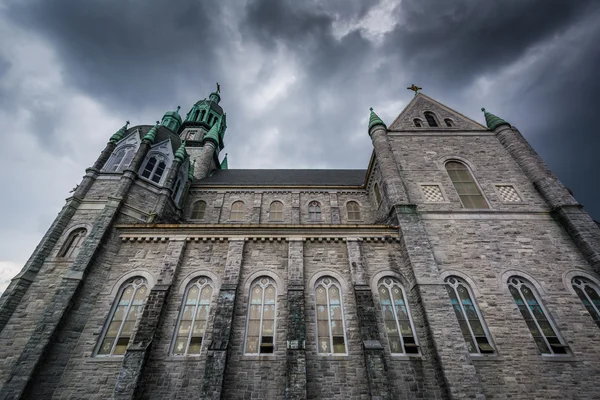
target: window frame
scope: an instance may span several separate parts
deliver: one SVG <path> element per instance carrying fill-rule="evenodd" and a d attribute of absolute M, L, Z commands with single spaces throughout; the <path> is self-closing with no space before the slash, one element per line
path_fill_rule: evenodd
<path fill-rule="evenodd" d="M 148 154 L 140 170 L 141 171 L 138 175 L 143 179 L 154 184 L 161 185 L 168 174 L 169 170 L 168 157 L 160 153 L 155 152 Z M 156 160 L 148 176 L 143 176 L 146 171 L 149 163 L 152 158 Z M 162 164 L 165 164 L 158 181 L 153 180 L 159 167 L 161 163 Z"/>
<path fill-rule="evenodd" d="M 131 144 L 127 144 L 115 149 L 108 160 L 105 164 L 103 168 L 103 172 L 114 173 L 119 173 L 121 172 L 130 165 L 135 155 L 137 149 L 135 145 Z M 124 152 L 123 156 L 115 166 L 115 162 L 121 152 Z M 124 161 L 127 160 L 129 154 L 132 154 L 127 165 L 125 165 Z"/>
<path fill-rule="evenodd" d="M 212 308 L 215 291 L 215 286 L 211 278 L 207 276 L 201 275 L 190 280 L 186 287 L 181 301 L 179 314 L 175 326 L 169 351 L 169 355 L 176 357 L 197 357 L 201 356 L 203 350 L 208 329 L 208 325 Z M 198 293 L 197 302 L 194 306 L 193 317 L 190 324 L 190 329 L 184 353 L 182 354 L 175 354 L 174 351 L 178 335 L 178 331 L 180 327 L 186 304 L 185 304 L 190 289 L 195 286 L 198 287 L 199 291 Z M 204 324 L 204 335 L 202 336 L 200 348 L 198 353 L 189 354 L 189 348 L 191 343 L 194 323 L 196 322 L 196 316 L 200 302 L 202 291 L 206 287 L 210 287 L 211 291 L 210 298 L 206 315 L 206 320 Z M 199 282 L 204 279 L 204 283 Z"/>
<path fill-rule="evenodd" d="M 591 299 L 589 295 L 585 290 L 585 286 L 589 286 L 600 298 L 600 287 L 597 283 L 590 279 L 581 275 L 575 275 L 571 280 L 571 286 L 576 295 L 579 299 L 586 310 L 596 325 L 600 328 L 600 305 L 598 305 Z M 594 318 L 590 310 L 586 305 L 584 299 L 582 299 L 576 288 L 580 290 L 598 317 L 598 319 Z M 580 280 L 582 283 L 576 283 L 575 280 Z"/>
<path fill-rule="evenodd" d="M 470 284 L 466 280 L 459 276 L 455 275 L 449 275 L 443 280 L 447 290 L 450 286 L 454 292 L 461 310 L 463 317 L 466 322 L 473 344 L 476 347 L 477 353 L 468 352 L 472 356 L 492 356 L 497 355 L 497 349 L 493 341 L 486 322 L 474 294 Z M 493 350 L 489 352 L 483 352 L 475 335 L 466 311 L 458 293 L 458 285 L 462 285 L 466 290 L 471 301 L 483 330 L 488 343 Z M 455 283 L 448 282 L 452 279 L 456 279 Z"/>
<path fill-rule="evenodd" d="M 57 258 L 68 259 L 72 259 L 76 258 L 87 236 L 87 229 L 83 227 L 79 227 L 71 230 L 68 234 L 56 256 Z M 73 243 L 77 240 L 76 244 Z M 74 251 L 76 253 L 73 255 Z"/>
<path fill-rule="evenodd" d="M 276 280 L 272 277 L 267 275 L 261 275 L 252 281 L 249 287 L 246 317 L 246 327 L 244 337 L 243 355 L 252 356 L 274 356 L 277 349 L 276 337 L 277 331 L 278 289 Z M 275 291 L 274 300 L 272 346 L 272 353 L 261 353 L 263 334 L 263 327 L 265 303 L 265 295 L 266 289 L 272 285 Z M 258 345 L 256 353 L 251 353 L 247 351 L 248 341 L 248 336 L 250 325 L 250 319 L 252 292 L 257 285 L 261 286 L 260 320 L 259 324 Z M 261 283 L 264 278 L 268 283 Z"/>
<path fill-rule="evenodd" d="M 274 200 L 270 203 L 269 208 L 269 222 L 283 222 L 284 220 L 284 204 L 282 201 L 278 200 Z M 275 205 L 278 204 L 281 206 L 281 210 L 273 210 L 274 205 Z M 279 217 L 281 218 L 274 218 L 273 215 L 274 213 L 282 215 Z"/>
<path fill-rule="evenodd" d="M 246 211 L 245 206 L 245 202 L 241 200 L 237 200 L 232 203 L 231 202 L 230 210 L 229 221 L 236 221 L 240 222 L 245 220 L 245 213 Z M 238 205 L 241 204 L 241 210 L 234 210 L 234 206 Z M 240 218 L 234 218 L 234 213 L 236 216 L 239 214 L 241 215 Z"/>
<path fill-rule="evenodd" d="M 323 220 L 322 211 L 322 207 L 320 202 L 316 200 L 313 200 L 308 203 L 308 213 L 307 215 L 308 221 L 313 222 L 322 222 Z M 314 211 L 312 210 L 310 209 L 314 209 Z"/>
<path fill-rule="evenodd" d="M 492 208 L 490 203 L 484 193 L 481 187 L 472 170 L 469 165 L 461 160 L 455 158 L 451 158 L 444 161 L 443 166 L 446 173 L 450 180 L 455 191 L 458 196 L 462 206 L 466 210 L 491 210 Z M 462 165 L 469 174 L 472 180 L 473 185 L 474 184 L 487 207 L 485 208 L 478 208 L 466 207 L 464 202 L 461 196 L 473 196 L 471 195 L 461 195 L 458 190 L 455 183 L 450 174 L 448 168 L 448 164 L 452 163 L 456 163 Z M 457 182 L 460 183 L 466 183 L 464 182 Z"/>
<path fill-rule="evenodd" d="M 206 217 L 206 210 L 208 205 L 206 201 L 199 199 L 193 203 L 190 212 L 190 220 L 204 220 Z M 195 210 L 196 203 L 197 204 L 202 204 L 203 202 L 204 206 L 205 207 L 198 206 L 202 209 L 202 213 L 200 218 L 196 218 L 194 216 L 195 211 L 201 212 L 199 210 Z"/>
<path fill-rule="evenodd" d="M 362 221 L 362 217 L 361 206 L 359 202 L 355 200 L 349 200 L 346 204 L 346 212 L 347 220 L 350 221 Z M 352 213 L 356 214 L 359 216 L 356 218 L 351 218 L 350 215 Z M 350 209 L 350 205 L 354 206 L 358 209 L 351 211 Z"/>
<path fill-rule="evenodd" d="M 421 119 L 419 118 L 414 118 L 413 121 L 413 125 L 417 128 L 423 128 L 423 123 Z"/>
<path fill-rule="evenodd" d="M 349 352 L 349 345 L 347 337 L 346 325 L 344 307 L 344 293 L 341 284 L 333 277 L 329 275 L 325 275 L 318 278 L 314 284 L 313 291 L 315 310 L 315 325 L 316 347 L 316 354 L 319 356 L 331 357 L 332 356 L 348 356 Z M 333 334 L 331 323 L 331 315 L 330 310 L 331 304 L 329 298 L 329 289 L 332 287 L 336 287 L 339 293 L 340 301 L 340 309 L 344 342 L 345 349 L 345 353 L 334 353 Z M 319 348 L 319 332 L 317 294 L 317 290 L 319 286 L 324 286 L 326 293 L 328 324 L 328 330 L 329 344 L 331 352 L 327 353 L 321 352 Z M 327 283 L 324 282 L 327 278 L 331 282 Z"/>
<path fill-rule="evenodd" d="M 445 126 L 443 127 L 448 128 L 454 128 L 455 126 L 455 124 L 453 120 L 449 118 L 444 118 L 444 121 L 443 119 Z"/>
<path fill-rule="evenodd" d="M 426 111 L 423 113 L 423 117 L 424 116 L 429 128 L 439 128 L 440 126 L 437 116 L 434 112 L 430 111 Z M 435 125 L 431 125 L 431 123 L 427 117 L 430 115 Z"/>

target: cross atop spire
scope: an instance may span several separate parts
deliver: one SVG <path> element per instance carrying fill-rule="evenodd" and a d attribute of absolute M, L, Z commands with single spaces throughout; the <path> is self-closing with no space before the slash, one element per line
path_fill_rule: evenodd
<path fill-rule="evenodd" d="M 415 97 L 420 89 L 421 91 L 422 89 L 422 87 L 419 87 L 414 84 L 411 84 L 411 86 L 406 88 L 409 90 L 411 90 L 415 92 Z"/>

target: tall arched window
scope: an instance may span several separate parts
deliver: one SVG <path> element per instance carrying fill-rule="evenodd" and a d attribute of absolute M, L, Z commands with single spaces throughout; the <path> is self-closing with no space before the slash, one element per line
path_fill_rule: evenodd
<path fill-rule="evenodd" d="M 245 352 L 247 354 L 269 354 L 274 352 L 276 301 L 277 292 L 275 283 L 273 279 L 268 277 L 261 277 L 254 281 L 251 286 L 247 326 Z"/>
<path fill-rule="evenodd" d="M 547 312 L 539 300 L 539 298 L 532 284 L 520 277 L 512 276 L 508 281 L 509 290 L 521 313 L 531 333 L 538 348 L 542 354 L 567 354 L 568 347 L 558 335 L 552 323 L 547 316 Z"/>
<path fill-rule="evenodd" d="M 375 183 L 374 185 L 374 189 L 373 189 L 377 206 L 379 206 L 381 203 L 381 194 L 380 189 L 378 183 Z"/>
<path fill-rule="evenodd" d="M 422 127 L 422 123 L 420 119 L 419 120 L 418 118 L 413 120 L 415 127 Z"/>
<path fill-rule="evenodd" d="M 279 201 L 273 201 L 270 205 L 269 216 L 269 220 L 272 221 L 283 221 L 283 203 Z"/>
<path fill-rule="evenodd" d="M 119 172 L 124 170 L 128 166 L 129 166 L 135 154 L 135 147 L 125 147 L 118 150 L 108 161 L 104 169 L 108 172 Z"/>
<path fill-rule="evenodd" d="M 196 110 L 194 115 L 193 120 L 196 121 L 198 120 L 198 118 L 200 111 L 198 110 Z"/>
<path fill-rule="evenodd" d="M 245 206 L 243 202 L 241 201 L 236 201 L 232 204 L 230 214 L 230 220 L 235 221 L 240 221 L 244 220 L 245 216 Z"/>
<path fill-rule="evenodd" d="M 424 114 L 429 126 L 432 127 L 438 127 L 438 125 L 435 117 L 433 113 L 431 112 L 425 112 Z"/>
<path fill-rule="evenodd" d="M 122 286 L 113 305 L 110 316 L 99 341 L 100 345 L 97 351 L 97 356 L 123 355 L 126 349 L 133 332 L 134 327 L 138 319 L 142 312 L 143 304 L 146 298 L 148 290 L 147 283 L 145 279 L 141 277 L 137 277 L 129 280 Z"/>
<path fill-rule="evenodd" d="M 200 119 L 199 121 L 203 121 L 205 117 L 206 111 L 207 110 L 202 110 L 201 114 Z"/>
<path fill-rule="evenodd" d="M 78 254 L 81 247 L 85 239 L 87 232 L 86 228 L 79 228 L 72 231 L 67 238 L 58 254 L 58 257 L 71 258 L 75 258 Z"/>
<path fill-rule="evenodd" d="M 330 277 L 323 277 L 316 282 L 315 289 L 317 320 L 317 350 L 319 354 L 346 354 L 346 336 L 344 324 L 341 289 L 339 283 Z"/>
<path fill-rule="evenodd" d="M 577 276 L 572 279 L 572 284 L 573 288 L 583 303 L 585 307 L 591 315 L 595 323 L 600 327 L 600 290 L 597 285 L 588 279 L 583 277 Z"/>
<path fill-rule="evenodd" d="M 470 209 L 485 209 L 489 208 L 487 203 L 467 166 L 460 162 L 456 161 L 448 161 L 445 166 L 448 173 L 455 188 L 464 207 Z"/>
<path fill-rule="evenodd" d="M 143 169 L 142 177 L 149 179 L 156 183 L 160 183 L 162 177 L 165 171 L 166 167 L 166 163 L 164 158 L 154 155 L 149 158 L 146 163 Z"/>
<path fill-rule="evenodd" d="M 350 221 L 354 221 L 361 220 L 360 206 L 359 205 L 356 201 L 350 201 L 346 204 L 348 219 Z"/>
<path fill-rule="evenodd" d="M 414 354 L 419 352 L 417 342 L 414 333 L 414 329 L 404 291 L 400 283 L 396 278 L 386 277 L 379 281 L 378 289 L 385 327 L 392 354 Z"/>
<path fill-rule="evenodd" d="M 474 297 L 468 284 L 461 278 L 455 276 L 451 276 L 445 279 L 446 287 L 449 296 L 456 316 L 458 320 L 463 336 L 467 344 L 468 349 L 471 354 L 492 353 L 494 352 L 486 325 L 479 309 L 474 301 Z"/>
<path fill-rule="evenodd" d="M 203 339 L 205 335 L 213 290 L 212 285 L 212 281 L 206 277 L 200 277 L 193 280 L 186 289 L 179 317 L 176 328 L 171 351 L 173 355 L 196 355 L 200 354 Z"/>
<path fill-rule="evenodd" d="M 190 219 L 196 220 L 200 220 L 204 219 L 207 205 L 206 201 L 200 200 L 193 203 L 191 212 Z"/>
<path fill-rule="evenodd" d="M 316 201 L 313 201 L 309 203 L 308 208 L 308 217 L 310 221 L 321 221 L 321 208 L 320 203 Z"/>

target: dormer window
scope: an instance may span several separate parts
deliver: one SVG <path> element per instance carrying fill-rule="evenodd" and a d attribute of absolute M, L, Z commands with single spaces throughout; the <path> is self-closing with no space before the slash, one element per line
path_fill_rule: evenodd
<path fill-rule="evenodd" d="M 161 156 L 153 155 L 148 159 L 141 175 L 142 177 L 150 180 L 156 183 L 160 183 L 161 179 L 164 174 L 166 167 L 166 162 Z"/>
<path fill-rule="evenodd" d="M 135 154 L 135 147 L 126 147 L 117 151 L 114 155 L 109 161 L 106 165 L 105 170 L 109 172 L 120 172 L 129 166 Z"/>
<path fill-rule="evenodd" d="M 421 128 L 422 127 L 422 123 L 420 119 L 417 118 L 413 120 L 415 127 Z"/>
<path fill-rule="evenodd" d="M 439 126 L 437 122 L 433 113 L 431 112 L 425 112 L 424 114 L 426 119 L 429 126 L 430 127 L 437 127 Z"/>
<path fill-rule="evenodd" d="M 444 120 L 444 121 L 447 127 L 452 127 L 454 126 L 452 120 L 451 120 L 447 118 L 445 119 Z"/>

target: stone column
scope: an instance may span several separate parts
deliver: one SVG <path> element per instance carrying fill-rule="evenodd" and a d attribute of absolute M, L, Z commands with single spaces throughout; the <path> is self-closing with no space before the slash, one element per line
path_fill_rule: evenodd
<path fill-rule="evenodd" d="M 194 175 L 196 179 L 201 179 L 205 178 L 210 175 L 214 167 L 213 159 L 216 146 L 212 141 L 208 140 L 209 141 L 205 141 L 201 151 L 196 160 L 196 166 Z"/>
<path fill-rule="evenodd" d="M 227 354 L 231 337 L 236 297 L 243 256 L 244 239 L 231 239 L 230 237 L 226 264 L 221 285 L 218 296 L 213 325 L 213 337 L 208 349 L 207 354 L 203 385 L 201 393 L 201 399 L 221 399 L 227 360 Z"/>
<path fill-rule="evenodd" d="M 362 253 L 360 242 L 356 239 L 347 239 L 347 247 L 353 286 L 354 288 L 360 337 L 362 341 L 366 368 L 371 398 L 379 400 L 392 399 L 391 389 L 384 354 L 384 349 L 380 341 L 376 313 L 372 291 L 369 285 L 369 280 Z"/>
<path fill-rule="evenodd" d="M 494 130 L 500 142 L 507 150 L 546 202 L 551 210 L 553 217 L 567 232 L 578 247 L 590 265 L 600 274 L 600 229 L 579 203 L 574 198 L 547 166 L 516 128 L 502 124 Z"/>
<path fill-rule="evenodd" d="M 159 280 L 156 285 L 151 289 L 144 305 L 141 318 L 124 356 L 123 362 L 114 389 L 113 399 L 118 400 L 134 399 L 139 397 L 140 384 L 146 362 L 150 354 L 155 335 L 161 321 L 164 308 L 170 292 L 171 287 L 182 261 L 186 245 L 186 239 L 170 239 L 164 258 Z"/>
<path fill-rule="evenodd" d="M 303 239 L 290 239 L 289 238 L 288 262 L 288 274 L 287 293 L 288 309 L 287 332 L 286 373 L 286 380 L 285 399 L 306 399 L 307 394 L 306 357 L 305 349 L 306 331 L 304 288 L 304 257 L 303 252 L 304 248 Z"/>

